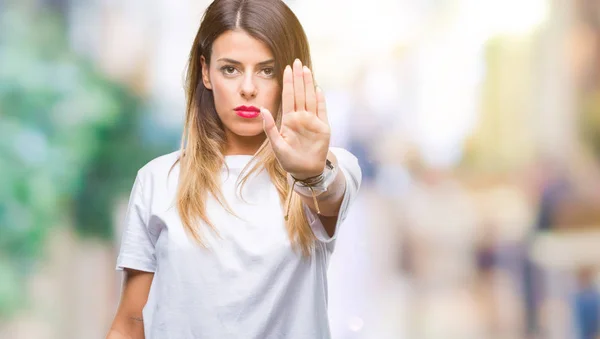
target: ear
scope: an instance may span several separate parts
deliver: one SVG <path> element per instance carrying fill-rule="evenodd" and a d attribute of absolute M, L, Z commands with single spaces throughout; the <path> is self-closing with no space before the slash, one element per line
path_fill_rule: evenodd
<path fill-rule="evenodd" d="M 204 56 L 201 56 L 202 76 L 202 81 L 204 85 L 207 89 L 212 90 L 212 86 L 210 82 L 208 66 L 207 64 Z"/>

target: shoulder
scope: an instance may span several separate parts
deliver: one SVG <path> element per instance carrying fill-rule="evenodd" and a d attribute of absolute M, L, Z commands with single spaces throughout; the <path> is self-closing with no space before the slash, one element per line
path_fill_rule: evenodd
<path fill-rule="evenodd" d="M 167 174 L 176 163 L 180 156 L 181 151 L 178 150 L 173 152 L 159 156 L 147 162 L 144 166 L 139 169 L 137 174 L 139 179 L 143 181 L 151 180 L 152 177 L 161 176 Z"/>

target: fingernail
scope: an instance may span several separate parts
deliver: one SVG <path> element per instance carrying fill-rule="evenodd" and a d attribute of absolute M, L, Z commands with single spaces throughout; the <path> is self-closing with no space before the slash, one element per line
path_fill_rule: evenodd
<path fill-rule="evenodd" d="M 294 63 L 298 63 L 301 64 L 301 62 L 299 58 L 296 58 L 294 62 Z"/>
<path fill-rule="evenodd" d="M 291 66 L 290 65 L 286 65 L 284 72 L 285 71 L 291 71 Z"/>
<path fill-rule="evenodd" d="M 307 66 L 303 66 L 303 71 L 307 73 L 311 72 L 310 71 L 310 70 Z"/>

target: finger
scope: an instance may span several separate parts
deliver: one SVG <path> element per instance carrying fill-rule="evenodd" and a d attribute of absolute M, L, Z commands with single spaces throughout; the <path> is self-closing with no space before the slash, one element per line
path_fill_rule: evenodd
<path fill-rule="evenodd" d="M 312 73 L 308 67 L 304 66 L 303 69 L 304 86 L 305 92 L 305 98 L 306 102 L 305 105 L 307 111 L 312 113 L 317 114 L 317 102 L 316 98 L 315 87 Z"/>
<path fill-rule="evenodd" d="M 317 86 L 316 90 L 317 106 L 317 114 L 320 119 L 324 122 L 328 124 L 328 120 L 326 104 L 325 97 L 323 92 L 321 88 Z"/>
<path fill-rule="evenodd" d="M 288 64 L 284 70 L 283 77 L 282 102 L 281 104 L 282 108 L 282 113 L 285 114 L 294 111 L 294 89 L 292 69 Z"/>
<path fill-rule="evenodd" d="M 287 144 L 280 134 L 278 130 L 273 117 L 269 110 L 265 108 L 261 108 L 261 115 L 263 118 L 263 128 L 267 137 L 269 140 L 274 150 L 280 150 L 284 149 L 288 146 Z"/>
<path fill-rule="evenodd" d="M 293 81 L 294 89 L 295 107 L 295 111 L 302 111 L 306 110 L 305 103 L 305 96 L 303 75 L 302 64 L 300 60 L 296 59 L 293 64 Z"/>

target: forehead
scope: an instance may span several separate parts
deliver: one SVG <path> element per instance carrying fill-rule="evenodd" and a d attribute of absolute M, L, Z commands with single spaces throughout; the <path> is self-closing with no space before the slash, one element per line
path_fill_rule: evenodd
<path fill-rule="evenodd" d="M 259 40 L 254 38 L 244 31 L 238 30 L 234 31 L 228 31 L 221 34 L 213 43 L 211 59 L 214 61 L 220 58 L 227 58 L 250 64 L 262 62 L 273 58 L 272 52 L 266 44 Z"/>

